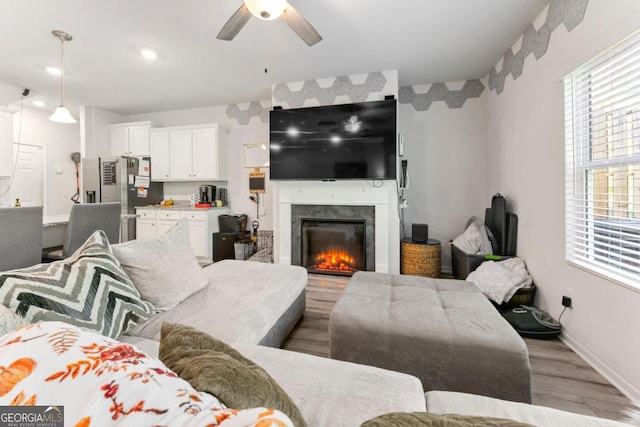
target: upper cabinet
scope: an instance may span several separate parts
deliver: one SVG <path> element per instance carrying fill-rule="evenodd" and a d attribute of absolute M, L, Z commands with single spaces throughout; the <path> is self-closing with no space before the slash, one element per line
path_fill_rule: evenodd
<path fill-rule="evenodd" d="M 13 115 L 15 111 L 4 107 L 0 107 L 0 177 L 10 177 L 12 174 L 13 145 Z"/>
<path fill-rule="evenodd" d="M 115 124 L 110 126 L 110 154 L 113 156 L 145 156 L 150 154 L 150 130 L 152 126 L 151 122 L 134 122 L 130 123 Z"/>
<path fill-rule="evenodd" d="M 168 181 L 170 178 L 170 159 L 169 132 L 159 129 L 155 129 L 150 132 L 150 155 L 152 160 L 151 175 L 151 181 Z"/>
<path fill-rule="evenodd" d="M 215 124 L 158 128 L 152 130 L 150 152 L 152 161 L 151 176 L 152 181 L 208 181 L 227 180 L 227 146 L 226 129 Z"/>

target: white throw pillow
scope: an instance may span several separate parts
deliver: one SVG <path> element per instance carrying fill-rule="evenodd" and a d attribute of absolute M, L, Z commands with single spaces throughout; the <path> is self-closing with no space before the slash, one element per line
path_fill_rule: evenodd
<path fill-rule="evenodd" d="M 26 325 L 31 324 L 25 318 L 18 315 L 14 311 L 2 304 L 0 304 L 0 337 L 16 329 Z"/>
<path fill-rule="evenodd" d="M 478 254 L 480 251 L 482 240 L 479 229 L 475 223 L 471 223 L 460 236 L 456 237 L 453 241 L 453 244 L 467 254 Z"/>
<path fill-rule="evenodd" d="M 491 241 L 488 235 L 488 229 L 479 217 L 474 216 L 469 219 L 465 230 L 462 234 L 454 239 L 452 243 L 464 252 L 473 255 L 484 255 L 493 253 Z"/>
<path fill-rule="evenodd" d="M 51 414 L 54 422 L 1 423 L 5 425 L 57 425 L 94 427 L 117 426 L 200 426 L 241 427 L 276 426 L 293 427 L 291 420 L 280 411 L 259 407 L 240 409 L 227 408 L 220 400 L 211 394 L 196 391 L 187 381 L 180 378 L 156 358 L 148 356 L 135 347 L 61 322 L 42 322 L 0 337 L 0 363 L 2 374 L 0 405 L 39 406 Z M 64 406 L 64 414 L 55 405 Z"/>
<path fill-rule="evenodd" d="M 190 230 L 188 219 L 184 218 L 162 235 L 155 238 L 136 240 L 112 246 L 113 253 L 131 279 L 143 298 L 153 304 L 158 312 L 171 309 L 184 299 L 208 285 L 208 280 L 198 262 L 190 242 Z"/>

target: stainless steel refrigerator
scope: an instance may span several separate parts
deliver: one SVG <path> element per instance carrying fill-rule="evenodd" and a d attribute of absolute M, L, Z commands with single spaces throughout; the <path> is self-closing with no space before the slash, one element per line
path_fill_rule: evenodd
<path fill-rule="evenodd" d="M 122 207 L 121 224 L 121 242 L 136 239 L 136 207 L 157 204 L 163 199 L 163 182 L 150 182 L 151 172 L 151 157 L 128 157 L 120 156 L 116 157 L 86 158 L 82 160 L 83 203 L 90 203 L 120 202 Z"/>

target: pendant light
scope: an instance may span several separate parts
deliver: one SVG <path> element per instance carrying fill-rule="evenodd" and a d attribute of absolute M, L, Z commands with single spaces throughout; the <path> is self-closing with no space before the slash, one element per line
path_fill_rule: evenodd
<path fill-rule="evenodd" d="M 53 36 L 60 40 L 61 45 L 60 56 L 60 68 L 61 72 L 60 76 L 61 80 L 60 90 L 61 100 L 61 104 L 56 108 L 54 113 L 49 118 L 50 120 L 55 122 L 72 124 L 77 122 L 68 109 L 64 105 L 64 42 L 72 41 L 72 36 L 66 32 L 55 30 L 51 32 Z"/>

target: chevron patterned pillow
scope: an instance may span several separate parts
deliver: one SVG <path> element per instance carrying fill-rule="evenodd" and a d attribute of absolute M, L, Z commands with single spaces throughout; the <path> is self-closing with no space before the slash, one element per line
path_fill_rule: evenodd
<path fill-rule="evenodd" d="M 151 303 L 142 300 L 137 290 L 112 254 L 107 237 L 102 230 L 98 230 L 69 258 L 48 264 L 40 264 L 29 268 L 4 272 L 0 273 L 0 302 L 33 323 L 41 321 L 54 320 L 66 322 L 88 330 L 93 330 L 112 338 L 116 338 L 152 316 L 154 309 Z"/>

